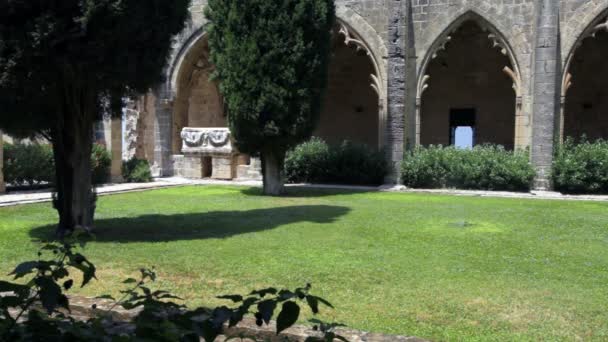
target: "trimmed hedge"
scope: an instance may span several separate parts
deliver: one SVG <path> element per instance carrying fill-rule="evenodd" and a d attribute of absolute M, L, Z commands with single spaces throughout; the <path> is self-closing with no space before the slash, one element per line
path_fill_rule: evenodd
<path fill-rule="evenodd" d="M 134 157 L 127 161 L 123 162 L 122 169 L 122 175 L 125 182 L 134 183 L 140 183 L 151 182 L 153 179 L 151 173 L 150 166 L 147 160 Z"/>
<path fill-rule="evenodd" d="M 575 143 L 572 139 L 568 138 L 565 142 L 556 148 L 552 169 L 552 177 L 554 188 L 559 191 L 564 193 L 581 194 L 608 194 L 608 141 L 604 140 L 598 140 L 592 143 L 583 138 L 579 143 Z"/>
<path fill-rule="evenodd" d="M 416 188 L 459 188 L 464 189 L 487 190 L 527 191 L 531 188 L 535 172 L 529 161 L 529 153 L 525 151 L 507 151 L 501 146 L 486 145 L 476 146 L 472 149 L 459 149 L 452 146 L 446 147 L 432 145 L 428 147 L 419 147 L 406 153 L 402 166 L 402 178 L 405 186 Z"/>
<path fill-rule="evenodd" d="M 5 182 L 10 185 L 22 187 L 31 187 L 44 184 L 48 184 L 52 186 L 55 180 L 55 169 L 53 153 L 51 145 L 34 143 L 30 144 L 17 143 L 17 144 L 4 144 L 4 165 L 3 169 Z M 96 144 L 93 146 L 92 159 L 92 180 L 94 184 L 101 184 L 108 180 L 110 172 L 111 156 L 104 146 Z"/>
<path fill-rule="evenodd" d="M 34 144 L 4 144 L 4 165 L 3 169 L 5 183 L 17 186 L 36 186 L 42 184 L 49 184 L 53 182 L 55 173 L 53 156 L 53 152 L 50 145 Z"/>
<path fill-rule="evenodd" d="M 384 179 L 388 172 L 388 166 L 383 153 L 375 150 L 367 146 L 346 141 L 338 146 L 331 146 L 321 139 L 314 137 L 309 141 L 299 145 L 287 153 L 285 164 L 286 181 L 290 183 L 323 183 L 365 185 L 375 185 L 382 184 Z"/>

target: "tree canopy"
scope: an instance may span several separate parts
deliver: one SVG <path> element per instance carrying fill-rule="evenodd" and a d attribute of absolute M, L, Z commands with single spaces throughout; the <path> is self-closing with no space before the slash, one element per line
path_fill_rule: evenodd
<path fill-rule="evenodd" d="M 64 113 L 63 107 L 74 105 L 63 100 L 67 86 L 96 94 L 99 106 L 107 106 L 109 96 L 118 99 L 133 92 L 144 92 L 161 79 L 161 72 L 169 56 L 172 37 L 181 31 L 188 16 L 189 0 L 145 0 L 76 0 L 46 1 L 17 0 L 0 2 L 0 127 L 9 130 L 24 130 L 50 128 Z M 99 110 L 94 113 L 98 117 L 104 112 Z"/>
<path fill-rule="evenodd" d="M 56 183 L 58 196 L 54 204 L 60 215 L 59 231 L 71 230 L 78 225 L 86 227 L 92 225 L 95 197 L 91 190 L 90 167 L 93 123 L 105 113 L 120 114 L 123 97 L 140 92 L 145 92 L 162 79 L 162 72 L 171 51 L 172 38 L 182 30 L 188 17 L 189 0 L 60 0 L 0 0 L 0 128 L 12 133 L 29 134 L 44 131 L 53 143 L 57 179 Z"/>
<path fill-rule="evenodd" d="M 275 164 L 281 170 L 285 152 L 290 148 L 310 137 L 317 122 L 326 85 L 331 44 L 331 30 L 334 22 L 335 8 L 332 0 L 210 0 L 206 9 L 206 15 L 210 23 L 208 27 L 210 56 L 215 68 L 213 76 L 219 80 L 221 91 L 227 104 L 230 127 L 240 151 L 247 153 L 262 153 L 265 188 L 269 173 L 268 164 Z"/>

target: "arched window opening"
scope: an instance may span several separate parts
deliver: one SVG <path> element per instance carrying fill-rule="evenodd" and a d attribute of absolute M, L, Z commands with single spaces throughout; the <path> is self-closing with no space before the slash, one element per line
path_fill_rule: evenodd
<path fill-rule="evenodd" d="M 589 140 L 608 139 L 608 16 L 596 24 L 592 25 L 586 38 L 582 39 L 570 59 L 565 74 L 562 92 L 565 103 L 562 128 L 562 136 L 578 140 L 584 137 Z"/>
<path fill-rule="evenodd" d="M 422 145 L 454 145 L 462 147 L 471 147 L 477 144 L 494 144 L 501 145 L 508 149 L 513 149 L 515 145 L 516 107 L 520 96 L 517 69 L 513 64 L 505 46 L 499 42 L 497 34 L 479 24 L 477 20 L 468 19 L 462 21 L 459 26 L 445 37 L 441 45 L 437 47 L 425 68 L 419 84 L 418 115 L 419 124 L 417 141 Z"/>

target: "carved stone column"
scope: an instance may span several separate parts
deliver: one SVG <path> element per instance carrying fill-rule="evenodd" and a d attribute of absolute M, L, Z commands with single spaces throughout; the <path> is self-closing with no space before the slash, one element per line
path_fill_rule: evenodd
<path fill-rule="evenodd" d="M 560 65 L 558 40 L 559 32 L 559 2 L 554 0 L 539 0 L 537 7 L 537 17 L 536 38 L 534 60 L 534 82 L 533 89 L 534 93 L 532 131 L 532 143 L 531 156 L 532 162 L 537 172 L 534 187 L 539 190 L 547 190 L 551 189 L 550 178 L 550 172 L 553 159 L 554 137 L 557 111 L 558 107 L 558 69 Z"/>
<path fill-rule="evenodd" d="M 1 130 L 0 132 L 0 194 L 5 192 L 6 190 L 4 181 L 3 166 L 3 134 Z"/>
<path fill-rule="evenodd" d="M 414 125 L 415 129 L 414 138 L 414 146 L 412 147 L 416 147 L 420 146 L 421 142 L 421 113 L 422 99 L 418 96 L 415 101 L 415 120 Z"/>
<path fill-rule="evenodd" d="M 112 183 L 119 183 L 123 181 L 122 174 L 122 155 L 123 139 L 122 118 L 114 118 L 111 122 L 111 170 L 110 174 Z"/>
<path fill-rule="evenodd" d="M 155 91 L 155 112 L 154 137 L 154 161 L 152 171 L 154 177 L 163 177 L 172 176 L 173 172 L 171 156 L 172 152 L 172 100 L 169 99 L 168 92 L 163 89 Z"/>
<path fill-rule="evenodd" d="M 140 131 L 141 127 L 139 127 L 140 113 L 135 101 L 129 101 L 126 106 L 124 118 L 124 133 L 123 160 L 128 160 L 136 156 L 137 156 L 138 144 L 140 139 L 143 141 L 144 137 L 142 133 L 140 137 Z M 142 158 L 141 154 L 139 157 Z"/>
<path fill-rule="evenodd" d="M 406 95 L 405 91 L 406 83 L 406 56 L 405 52 L 406 40 L 406 28 L 405 24 L 406 12 L 406 0 L 390 0 L 388 5 L 390 13 L 388 25 L 388 91 L 387 118 L 385 140 L 386 138 L 385 146 L 388 160 L 390 164 L 390 173 L 386 180 L 387 183 L 398 183 L 400 176 L 400 164 L 403 159 L 404 147 L 405 119 L 405 108 Z"/>

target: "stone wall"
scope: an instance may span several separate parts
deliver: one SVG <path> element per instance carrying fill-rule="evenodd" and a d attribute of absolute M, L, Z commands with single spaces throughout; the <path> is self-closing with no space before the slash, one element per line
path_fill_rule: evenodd
<path fill-rule="evenodd" d="M 276 321 L 272 320 L 267 324 L 258 327 L 255 317 L 246 317 L 234 327 L 229 327 L 227 323 L 223 326 L 223 334 L 217 337 L 214 341 L 221 342 L 229 340 L 244 341 L 295 342 L 305 342 L 311 339 L 317 340 L 323 340 L 323 334 L 312 326 L 294 325 L 277 335 Z M 103 299 L 78 296 L 70 296 L 69 300 L 70 306 L 70 317 L 80 321 L 85 321 L 102 313 L 112 317 L 114 332 L 127 332 L 135 329 L 130 323 L 141 313 L 141 308 L 126 310 L 118 306 L 112 301 Z M 412 336 L 391 335 L 357 330 L 341 327 L 336 327 L 334 332 L 352 342 L 425 342 L 428 340 Z M 242 339 L 238 336 L 247 336 Z"/>
<path fill-rule="evenodd" d="M 532 147 L 532 158 L 539 171 L 540 178 L 546 178 L 557 127 L 560 132 L 562 125 L 573 125 L 572 120 L 562 120 L 559 98 L 564 77 L 578 45 L 602 16 L 608 13 L 608 0 L 336 0 L 338 19 L 351 31 L 346 44 L 364 51 L 371 62 L 374 86 L 378 101 L 377 139 L 385 150 L 395 172 L 387 181 L 396 181 L 399 162 L 406 144 L 410 147 L 420 141 L 416 134 L 422 129 L 420 116 L 424 90 L 429 87 L 427 96 L 445 97 L 445 102 L 465 104 L 477 100 L 464 98 L 467 93 L 466 83 L 454 82 L 441 91 L 433 88 L 436 76 L 427 84 L 434 58 L 444 48 L 454 32 L 468 19 L 479 24 L 505 58 L 497 64 L 472 55 L 469 62 L 479 68 L 479 73 L 498 81 L 488 83 L 484 97 L 489 111 L 514 113 L 509 118 L 504 114 L 495 114 L 502 119 L 487 122 L 489 135 L 507 146 Z M 178 126 L 188 123 L 183 114 L 188 105 L 179 94 L 180 69 L 205 36 L 203 9 L 207 1 L 193 0 L 191 7 L 192 17 L 183 33 L 175 39 L 174 50 L 167 67 L 167 82 L 155 89 L 156 102 L 154 110 L 150 110 L 154 118 L 154 165 L 159 174 L 171 175 L 171 154 L 176 152 Z M 366 119 L 372 102 L 360 86 L 371 65 L 359 61 L 362 57 L 354 54 L 349 58 L 339 52 L 336 59 L 344 69 L 334 69 L 334 87 L 330 89 L 328 109 L 337 120 L 322 119 L 319 134 L 336 141 L 354 134 L 364 141 L 374 140 L 370 130 L 357 134 L 359 120 L 352 121 L 352 108 L 360 114 L 362 106 Z M 202 87 L 193 100 L 198 107 L 218 107 L 212 89 Z M 507 58 L 511 71 L 509 79 L 499 80 L 499 64 L 505 64 Z M 603 86 L 587 81 L 586 93 Z M 509 82 L 513 87 L 510 99 L 502 95 Z M 597 114 L 592 114 L 588 121 L 604 120 Z M 551 185 L 541 181 L 537 186 L 546 188 Z M 358 101 L 344 98 L 354 93 Z M 591 68 L 604 74 L 603 68 Z M 366 120 L 365 125 L 375 124 Z M 373 116 L 371 108 L 369 118 Z"/>
<path fill-rule="evenodd" d="M 1 130 L 0 133 L 0 194 L 4 193 L 6 190 L 3 171 L 3 134 Z"/>

